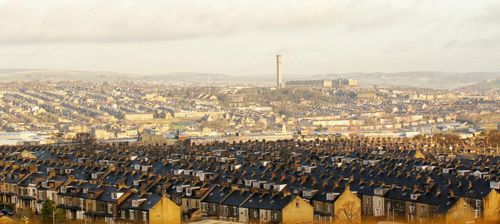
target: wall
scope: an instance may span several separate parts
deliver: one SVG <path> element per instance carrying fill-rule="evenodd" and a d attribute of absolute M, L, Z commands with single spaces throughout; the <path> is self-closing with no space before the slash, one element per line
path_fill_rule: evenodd
<path fill-rule="evenodd" d="M 487 222 L 496 223 L 500 223 L 500 194 L 498 190 L 492 189 L 491 191 L 485 199 L 484 202 L 484 209 L 483 213 L 484 221 Z"/>
<path fill-rule="evenodd" d="M 361 224 L 361 200 L 353 193 L 347 188 L 339 197 L 334 203 L 334 223 L 338 223 Z"/>
<path fill-rule="evenodd" d="M 149 216 L 150 224 L 166 224 L 164 223 L 173 224 L 180 224 L 181 222 L 181 208 L 171 200 L 165 196 L 163 196 L 161 200 L 149 211 Z"/>
<path fill-rule="evenodd" d="M 455 204 L 452 208 L 450 208 L 446 214 L 446 223 L 461 223 L 474 222 L 474 210 L 470 204 L 466 202 L 463 198 L 460 198 Z"/>
<path fill-rule="evenodd" d="M 314 216 L 313 206 L 303 199 L 297 196 L 292 200 L 291 200 L 289 204 L 283 208 L 282 213 L 282 223 L 284 224 L 297 223 L 313 223 L 313 214 Z"/>

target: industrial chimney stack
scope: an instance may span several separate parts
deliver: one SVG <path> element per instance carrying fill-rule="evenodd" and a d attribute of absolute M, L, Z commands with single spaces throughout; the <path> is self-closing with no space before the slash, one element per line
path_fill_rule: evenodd
<path fill-rule="evenodd" d="M 281 66 L 281 55 L 277 55 L 276 57 L 277 69 L 277 88 L 279 88 L 283 87 L 282 79 Z"/>

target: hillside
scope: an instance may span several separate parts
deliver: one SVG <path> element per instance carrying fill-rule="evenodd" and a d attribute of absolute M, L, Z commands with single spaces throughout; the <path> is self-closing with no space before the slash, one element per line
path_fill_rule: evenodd
<path fill-rule="evenodd" d="M 500 79 L 490 79 L 481 82 L 459 88 L 459 90 L 469 92 L 483 92 L 500 91 Z"/>
<path fill-rule="evenodd" d="M 0 81 L 31 81 L 35 80 L 44 81 L 74 81 L 78 80 L 83 81 L 151 81 L 176 82 L 201 85 L 234 84 L 243 84 L 274 85 L 276 76 L 272 74 L 238 75 L 233 75 L 209 73 L 197 73 L 183 72 L 173 73 L 143 74 L 132 74 L 102 71 L 74 71 L 52 70 L 10 69 L 0 69 Z M 484 72 L 453 73 L 425 71 L 417 71 L 413 72 L 385 73 L 378 72 L 376 73 L 360 73 L 332 74 L 309 75 L 297 74 L 283 74 L 284 81 L 293 80 L 334 79 L 341 77 L 359 80 L 360 85 L 365 86 L 377 85 L 386 86 L 397 86 L 442 89 L 472 89 L 476 88 L 481 89 L 485 89 L 498 88 L 498 80 L 500 80 L 500 73 Z"/>
<path fill-rule="evenodd" d="M 359 80 L 361 85 L 376 85 L 399 86 L 440 89 L 454 89 L 470 85 L 490 79 L 500 79 L 500 73 L 482 72 L 454 73 L 426 71 L 416 71 L 414 72 L 384 73 L 350 73 L 342 75 L 345 77 Z M 312 77 L 317 79 L 324 78 L 339 78 L 338 74 L 333 75 L 317 75 Z"/>

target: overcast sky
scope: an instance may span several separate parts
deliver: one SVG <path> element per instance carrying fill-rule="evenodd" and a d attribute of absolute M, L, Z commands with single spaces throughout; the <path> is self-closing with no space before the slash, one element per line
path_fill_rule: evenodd
<path fill-rule="evenodd" d="M 283 73 L 310 74 L 346 72 L 444 71 L 500 71 L 500 0 L 364 0 L 337 1 L 333 0 L 245 0 L 180 0 L 174 1 L 80 0 L 0 0 L 0 68 L 30 68 L 113 71 L 139 73 L 194 72 L 221 73 L 242 75 L 275 73 L 275 54 L 283 54 Z"/>

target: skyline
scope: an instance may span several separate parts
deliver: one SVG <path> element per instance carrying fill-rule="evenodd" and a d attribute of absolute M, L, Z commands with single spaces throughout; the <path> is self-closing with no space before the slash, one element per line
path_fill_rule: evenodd
<path fill-rule="evenodd" d="M 58 1 L 16 1 L 0 0 L 0 68 L 14 68 L 101 71 L 149 74 L 179 72 L 221 73 L 235 75 L 272 74 L 275 69 L 273 57 L 277 54 L 284 55 L 283 74 L 311 74 L 369 72 L 434 71 L 457 72 L 488 71 L 500 71 L 500 66 L 497 62 L 500 58 L 500 30 L 494 29 L 500 20 L 494 12 L 500 8 L 500 4 L 493 1 L 470 2 L 464 1 L 442 1 L 438 3 L 431 1 L 334 1 L 293 1 L 268 3 L 264 1 L 206 1 L 202 2 L 184 1 L 180 3 L 172 1 L 119 1 L 74 1 L 70 3 Z"/>

